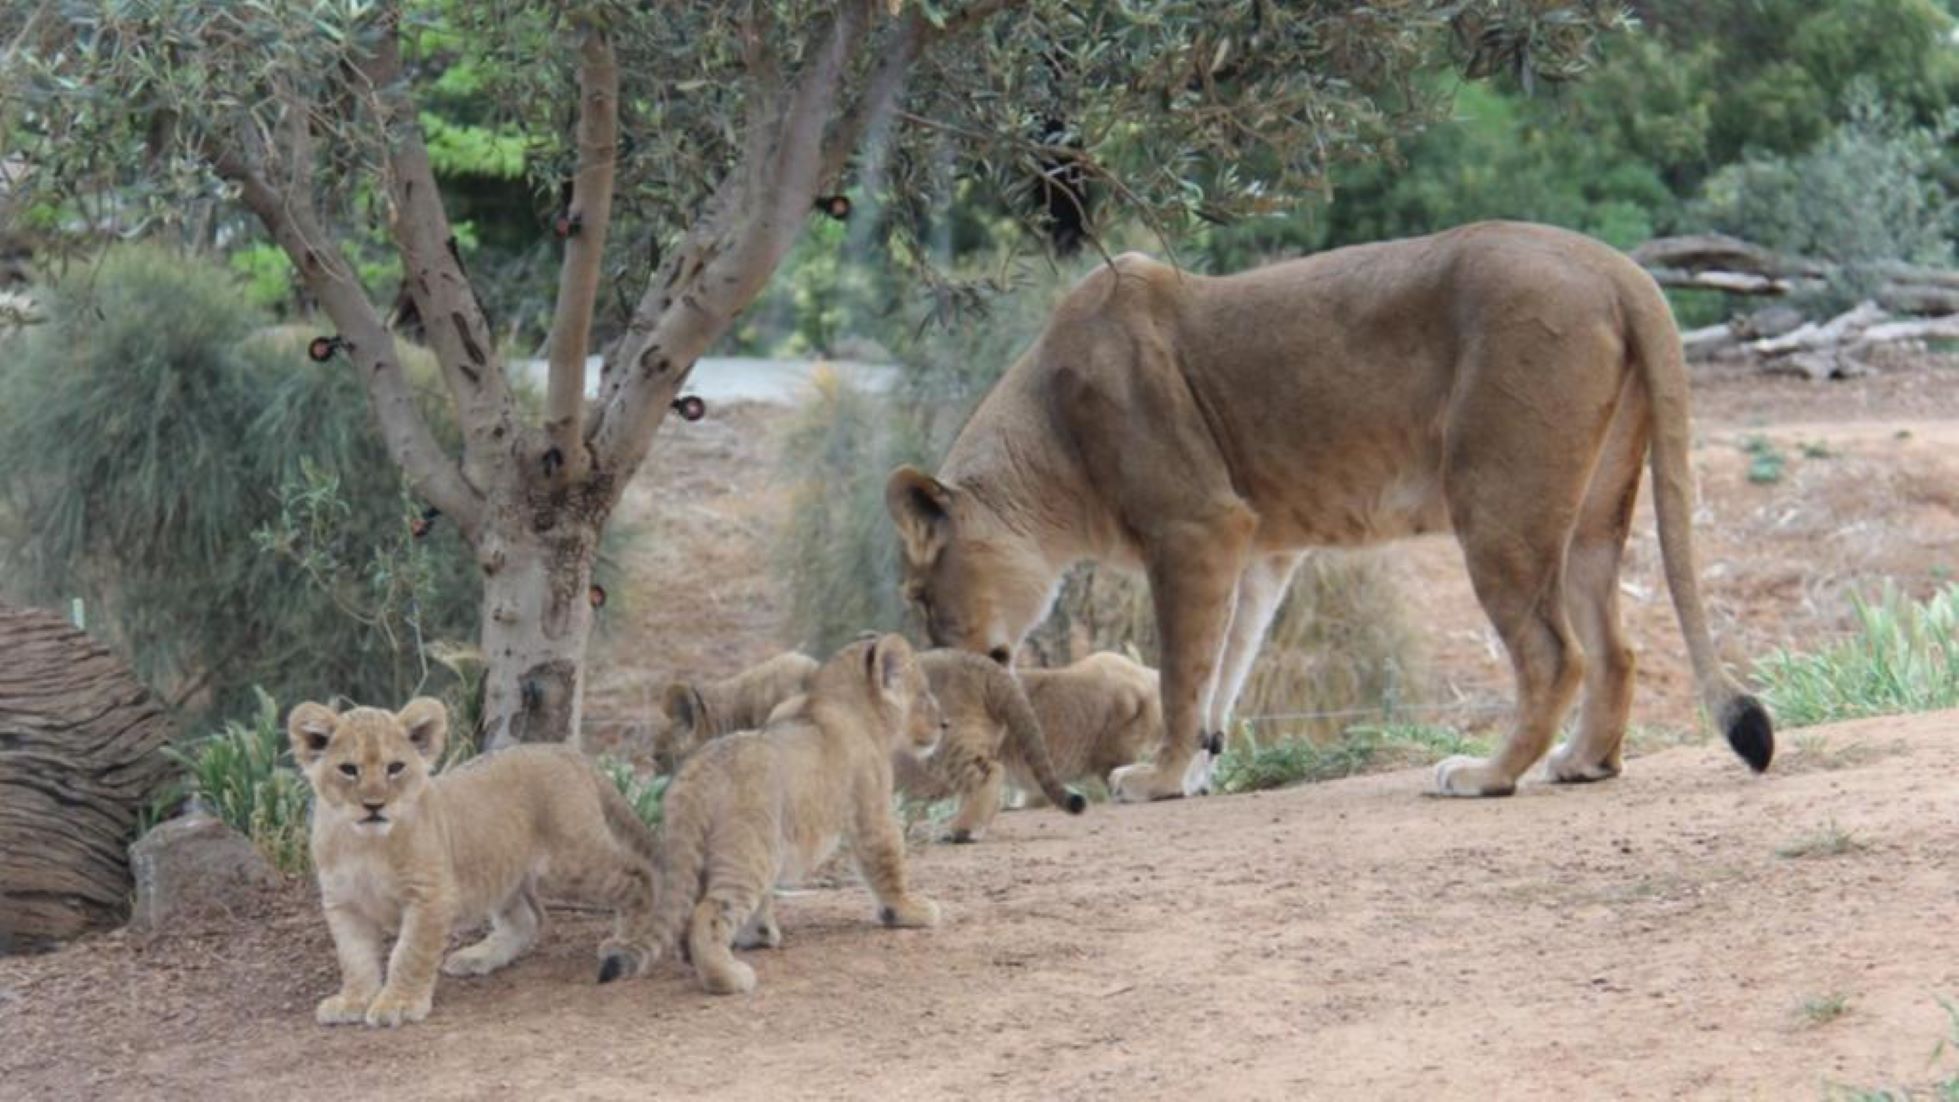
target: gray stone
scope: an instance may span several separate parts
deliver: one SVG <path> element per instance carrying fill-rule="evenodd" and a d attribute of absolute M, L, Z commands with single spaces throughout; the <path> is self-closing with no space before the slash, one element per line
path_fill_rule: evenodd
<path fill-rule="evenodd" d="M 136 887 L 136 899 L 131 924 L 140 930 L 156 931 L 180 915 L 233 905 L 245 894 L 278 886 L 281 877 L 248 840 L 218 819 L 206 815 L 191 815 L 160 823 L 130 847 L 130 859 Z"/>

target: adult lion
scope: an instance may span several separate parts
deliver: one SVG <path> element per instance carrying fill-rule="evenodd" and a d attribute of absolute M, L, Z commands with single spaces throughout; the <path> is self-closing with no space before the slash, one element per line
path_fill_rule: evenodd
<path fill-rule="evenodd" d="M 1004 374 L 958 435 L 936 479 L 906 467 L 890 476 L 886 500 L 902 539 L 906 592 L 922 609 L 933 641 L 1006 658 L 1047 610 L 1066 566 L 1085 557 L 1140 567 L 1148 577 L 1162 642 L 1161 687 L 1166 730 L 1153 762 L 1124 767 L 1111 780 L 1117 799 L 1144 800 L 1207 791 L 1211 757 L 1198 751 L 1224 728 L 1302 547 L 1359 545 L 1454 528 L 1478 596 L 1510 653 L 1518 686 L 1518 725 L 1493 759 L 1453 758 L 1437 767 L 1443 795 L 1503 796 L 1544 753 L 1581 683 L 1587 690 L 1577 734 L 1550 758 L 1552 780 L 1589 781 L 1617 775 L 1632 692 L 1633 661 L 1617 615 L 1618 572 L 1648 443 L 1665 572 L 1705 706 L 1737 752 L 1758 772 L 1769 764 L 1774 741 L 1767 713 L 1720 669 L 1697 588 L 1690 529 L 1689 390 L 1677 331 L 1656 284 L 1625 255 L 1575 233 L 1531 224 L 1481 223 L 1430 236 L 1352 247 L 1225 277 L 1200 277 L 1130 253 L 1090 274 L 1062 300 L 1032 348 Z"/>

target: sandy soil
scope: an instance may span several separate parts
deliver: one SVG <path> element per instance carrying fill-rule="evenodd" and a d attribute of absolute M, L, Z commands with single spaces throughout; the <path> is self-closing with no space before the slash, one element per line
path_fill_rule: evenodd
<path fill-rule="evenodd" d="M 1950 774 L 1959 764 L 1959 712 L 1863 722 L 1801 737 L 1767 778 L 1753 778 L 1720 747 L 1677 748 L 1635 760 L 1626 778 L 1585 789 L 1529 785 L 1508 801 L 1448 802 L 1420 797 L 1426 773 L 1402 772 L 1264 794 L 1092 810 L 1078 820 L 1041 810 L 1004 815 L 989 842 L 916 852 L 915 879 L 945 906 L 948 921 L 936 931 L 887 932 L 871 924 L 863 891 L 850 885 L 793 895 L 778 907 L 789 944 L 753 958 L 761 985 L 751 998 L 708 998 L 673 964 L 640 981 L 594 987 L 595 918 L 562 914 L 538 951 L 494 978 L 444 981 L 430 1021 L 393 1034 L 312 1025 L 309 1006 L 333 986 L 330 949 L 305 884 L 188 932 L 148 943 L 120 934 L 87 940 L 51 957 L 0 960 L 0 1092 L 10 1098 L 181 1097 L 489 1098 L 792 1097 L 1815 1098 L 1830 1084 L 1922 1083 L 1951 1069 L 1928 1059 L 1948 1023 L 1935 999 L 1959 988 L 1949 929 L 1959 865 Z M 1835 837 L 1840 852 L 1800 852 Z"/>

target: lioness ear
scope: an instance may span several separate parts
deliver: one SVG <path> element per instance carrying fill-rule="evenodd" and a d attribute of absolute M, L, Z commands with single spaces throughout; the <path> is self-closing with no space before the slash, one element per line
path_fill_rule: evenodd
<path fill-rule="evenodd" d="M 448 721 L 446 708 L 441 701 L 428 697 L 418 697 L 407 703 L 396 715 L 396 720 L 401 724 L 408 739 L 425 761 L 434 762 L 440 755 L 445 743 Z"/>
<path fill-rule="evenodd" d="M 331 707 L 313 702 L 305 702 L 293 707 L 288 719 L 288 734 L 295 760 L 304 768 L 311 765 L 325 751 L 337 726 L 339 716 Z"/>
<path fill-rule="evenodd" d="M 867 658 L 867 664 L 874 688 L 888 694 L 896 688 L 904 674 L 914 661 L 914 653 L 908 641 L 901 635 L 893 633 L 882 636 L 873 645 Z"/>
<path fill-rule="evenodd" d="M 665 695 L 665 709 L 676 730 L 694 730 L 700 726 L 705 710 L 698 692 L 690 682 L 675 681 L 669 685 Z"/>
<path fill-rule="evenodd" d="M 944 539 L 943 524 L 950 519 L 952 489 L 912 466 L 900 466 L 888 479 L 886 491 L 887 510 L 915 559 L 927 560 L 934 556 Z"/>

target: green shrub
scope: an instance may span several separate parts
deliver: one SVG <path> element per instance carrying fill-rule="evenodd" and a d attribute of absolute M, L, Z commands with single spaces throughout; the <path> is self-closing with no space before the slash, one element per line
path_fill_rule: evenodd
<path fill-rule="evenodd" d="M 1959 585 L 1950 585 L 1922 603 L 1913 603 L 1888 582 L 1874 603 L 1853 597 L 1855 628 L 1852 636 L 1812 654 L 1780 650 L 1764 658 L 1755 673 L 1763 700 L 1783 725 L 1798 727 L 1876 715 L 1919 712 L 1959 706 Z"/>
<path fill-rule="evenodd" d="M 650 828 L 658 830 L 662 822 L 664 796 L 672 778 L 664 774 L 641 777 L 629 763 L 613 758 L 603 757 L 596 760 L 596 765 L 614 784 L 638 817 Z"/>
<path fill-rule="evenodd" d="M 154 821 L 167 815 L 169 808 L 186 798 L 197 800 L 209 813 L 249 838 L 274 866 L 287 873 L 304 872 L 309 864 L 308 842 L 311 795 L 307 782 L 293 764 L 277 701 L 262 690 L 254 690 L 258 706 L 247 720 L 228 722 L 215 733 L 163 750 L 185 772 L 177 787 L 159 800 L 149 819 Z"/>
<path fill-rule="evenodd" d="M 310 330 L 269 330 L 229 272 L 197 258 L 152 248 L 123 247 L 47 290 L 46 321 L 11 342 L 0 366 L 0 542 L 0 595 L 19 603 L 67 608 L 71 597 L 83 599 L 90 629 L 117 648 L 191 727 L 252 711 L 255 684 L 281 699 L 321 698 L 337 692 L 365 703 L 399 705 L 431 676 L 422 645 L 443 638 L 474 638 L 479 579 L 452 526 L 438 523 L 427 540 L 412 540 L 407 525 L 419 515 L 374 426 L 357 372 L 343 361 L 313 365 L 303 353 Z M 418 396 L 440 435 L 454 439 L 431 360 L 421 353 L 414 373 Z"/>

